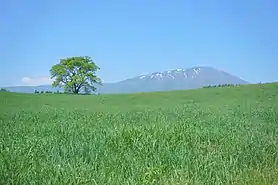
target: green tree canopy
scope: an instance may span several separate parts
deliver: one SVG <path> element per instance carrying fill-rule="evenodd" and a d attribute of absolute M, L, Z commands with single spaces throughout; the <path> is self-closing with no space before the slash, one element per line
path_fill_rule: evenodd
<path fill-rule="evenodd" d="M 65 90 L 65 92 L 70 92 L 76 94 L 77 94 L 83 89 L 94 91 L 97 90 L 93 83 L 97 84 L 101 84 L 101 79 L 96 76 L 95 72 L 100 69 L 94 62 L 91 58 L 92 57 L 85 56 L 82 56 L 78 57 L 72 57 L 61 59 L 59 64 L 53 65 L 50 71 L 52 80 L 54 77 L 54 80 L 52 86 L 55 87 L 60 86 L 58 87 L 64 86 Z"/>
<path fill-rule="evenodd" d="M 7 92 L 9 91 L 4 88 L 2 88 L 1 87 L 0 92 Z"/>

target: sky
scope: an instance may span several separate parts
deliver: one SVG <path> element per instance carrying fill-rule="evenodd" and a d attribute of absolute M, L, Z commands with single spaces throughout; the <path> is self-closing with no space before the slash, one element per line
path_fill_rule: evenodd
<path fill-rule="evenodd" d="M 97 73 L 103 82 L 115 82 L 139 75 L 179 68 L 188 68 L 198 66 L 210 66 L 237 76 L 252 83 L 278 81 L 278 0 L 254 0 L 250 1 L 236 0 L 119 0 L 84 0 L 80 1 L 52 0 L 39 1 L 35 0 L 1 0 L 0 5 L 0 86 L 31 85 L 42 85 L 51 83 L 49 70 L 62 58 L 74 56 L 91 56 L 100 69 Z"/>

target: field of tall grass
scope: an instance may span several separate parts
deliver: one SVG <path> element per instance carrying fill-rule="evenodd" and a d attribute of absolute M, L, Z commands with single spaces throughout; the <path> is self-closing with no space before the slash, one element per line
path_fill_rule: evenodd
<path fill-rule="evenodd" d="M 278 83 L 251 85 L 235 87 L 213 88 L 183 91 L 144 93 L 125 95 L 114 95 L 84 96 L 57 94 L 32 94 L 0 93 L 0 184 L 6 185 L 43 184 L 94 184 L 98 185 L 111 184 L 125 185 L 148 184 L 184 185 L 189 184 L 236 184 L 252 184 L 263 185 L 278 184 Z"/>

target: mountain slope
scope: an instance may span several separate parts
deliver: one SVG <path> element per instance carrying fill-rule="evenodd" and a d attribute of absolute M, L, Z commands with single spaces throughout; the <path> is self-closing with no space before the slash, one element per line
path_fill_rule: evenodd
<path fill-rule="evenodd" d="M 130 93 L 141 92 L 164 91 L 175 90 L 190 89 L 199 88 L 205 86 L 211 85 L 228 84 L 247 84 L 249 83 L 237 77 L 222 71 L 217 70 L 211 67 L 194 67 L 187 69 L 179 69 L 171 70 L 160 72 L 156 72 L 146 75 L 137 76 L 133 78 L 128 79 L 115 83 L 104 83 L 102 86 L 96 85 L 98 92 L 102 94 L 115 93 Z M 6 89 L 13 92 L 33 93 L 35 90 L 44 91 L 51 91 L 56 92 L 57 90 L 62 91 L 62 88 L 53 88 L 50 86 L 41 86 L 33 87 L 24 86 L 20 87 L 7 87 Z"/>
<path fill-rule="evenodd" d="M 181 69 L 170 70 L 161 72 L 156 72 L 146 75 L 142 75 L 113 84 L 107 84 L 99 89 L 100 93 L 106 93 L 104 92 L 115 93 L 125 93 L 140 92 L 163 91 L 175 90 L 190 89 L 199 88 L 205 86 L 211 85 L 228 84 L 247 84 L 249 83 L 239 78 L 225 72 L 217 70 L 211 67 L 196 67 L 190 68 L 185 70 Z"/>

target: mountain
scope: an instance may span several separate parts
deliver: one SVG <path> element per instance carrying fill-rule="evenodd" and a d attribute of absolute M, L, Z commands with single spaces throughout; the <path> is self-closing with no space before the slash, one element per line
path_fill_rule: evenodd
<path fill-rule="evenodd" d="M 149 92 L 156 91 L 163 91 L 176 90 L 191 89 L 200 88 L 204 86 L 224 84 L 247 84 L 249 83 L 237 77 L 227 73 L 223 71 L 218 70 L 211 67 L 194 67 L 187 69 L 179 69 L 171 70 L 160 72 L 156 72 L 146 75 L 142 75 L 127 79 L 119 82 L 113 83 L 105 83 L 101 86 L 97 85 L 97 89 L 100 94 L 121 93 Z M 60 88 L 53 88 L 50 86 L 39 86 L 35 87 L 25 86 L 17 87 L 6 87 L 7 90 L 14 92 L 32 93 L 36 90 L 43 91 L 51 91 L 56 92 L 57 90 L 62 91 L 64 90 Z"/>
<path fill-rule="evenodd" d="M 137 76 L 123 81 L 111 84 L 106 84 L 98 90 L 101 93 L 107 93 L 105 92 L 114 93 L 127 93 L 140 92 L 163 91 L 175 90 L 190 89 L 199 88 L 205 86 L 211 85 L 228 84 L 246 84 L 249 83 L 237 77 L 222 71 L 217 70 L 211 67 L 195 67 L 187 69 L 179 69 L 171 70 L 160 72 L 156 72 L 146 75 Z"/>

